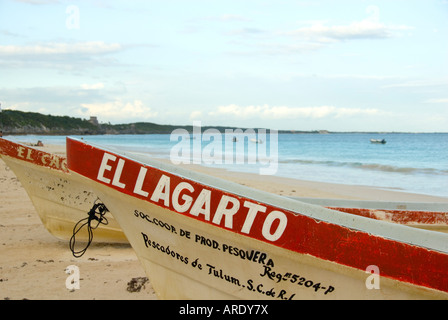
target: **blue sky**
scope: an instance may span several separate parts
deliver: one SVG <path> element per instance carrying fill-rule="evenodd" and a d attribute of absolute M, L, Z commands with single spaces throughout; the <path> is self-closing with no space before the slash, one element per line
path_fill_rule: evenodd
<path fill-rule="evenodd" d="M 417 0 L 357 1 L 333 0 L 312 1 L 280 0 L 209 1 L 201 0 L 129 1 L 1 0 L 0 6 L 0 99 L 3 108 L 85 118 L 97 116 L 100 122 L 125 123 L 140 121 L 182 125 L 200 121 L 205 125 L 304 130 L 448 132 L 448 0 Z"/>

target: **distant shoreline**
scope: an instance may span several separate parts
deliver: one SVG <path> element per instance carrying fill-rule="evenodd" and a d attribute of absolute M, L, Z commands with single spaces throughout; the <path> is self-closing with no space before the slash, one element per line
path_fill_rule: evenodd
<path fill-rule="evenodd" d="M 25 112 L 14 110 L 5 109 L 0 112 L 0 130 L 2 130 L 4 136 L 32 135 L 53 136 L 76 135 L 113 135 L 128 134 L 132 135 L 145 134 L 171 134 L 173 130 L 180 129 L 185 129 L 188 133 L 193 133 L 193 125 L 167 125 L 148 122 L 139 122 L 124 124 L 99 123 L 96 117 L 93 117 L 89 120 L 65 116 L 56 116 L 48 115 L 32 112 Z M 250 129 L 257 130 L 263 129 L 268 131 L 275 130 L 279 134 L 375 134 L 379 135 L 384 134 L 446 134 L 447 132 L 408 132 L 386 131 L 331 131 L 323 129 L 315 130 L 300 130 L 296 129 L 280 130 L 265 128 L 246 128 L 218 126 L 212 126 L 209 125 L 200 127 L 202 132 L 208 129 L 215 129 L 222 133 L 226 130 L 246 130 Z"/>
<path fill-rule="evenodd" d="M 133 133 L 120 133 L 122 132 L 114 133 L 76 133 L 72 132 L 60 133 L 49 133 L 39 132 L 27 133 L 23 132 L 13 133 L 3 131 L 3 137 L 12 136 L 29 136 L 33 135 L 42 136 L 59 136 L 82 135 L 88 136 L 117 135 L 143 135 L 147 134 L 151 135 L 162 134 L 171 134 L 171 132 L 155 132 Z M 293 130 L 278 130 L 277 133 L 280 134 L 298 134 L 296 135 L 305 134 L 370 134 L 374 135 L 391 134 L 448 134 L 448 132 L 385 132 L 365 131 L 367 132 L 359 131 L 350 131 L 344 132 L 334 131 L 330 131 L 326 133 L 321 133 L 313 131 L 302 131 L 298 132 Z M 255 128 L 239 128 L 229 127 L 230 130 L 240 129 L 242 130 L 253 129 Z M 203 127 L 203 131 L 217 127 L 207 126 L 208 127 Z M 183 126 L 173 126 L 173 130 L 185 127 Z M 194 133 L 191 131 L 187 131 L 191 134 Z M 265 129 L 268 130 L 275 130 L 273 129 Z"/>

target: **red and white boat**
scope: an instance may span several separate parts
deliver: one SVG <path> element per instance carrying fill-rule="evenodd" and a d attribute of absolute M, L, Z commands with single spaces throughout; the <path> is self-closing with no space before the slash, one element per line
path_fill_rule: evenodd
<path fill-rule="evenodd" d="M 15 142 L 0 138 L 0 157 L 15 174 L 30 198 L 42 222 L 47 230 L 56 237 L 63 240 L 68 240 L 72 237 L 75 225 L 81 220 L 86 218 L 88 213 L 98 197 L 90 188 L 73 180 L 67 168 L 66 158 Z M 110 213 L 106 213 L 107 225 L 100 224 L 95 231 L 95 241 L 124 243 L 128 242 L 120 227 Z M 89 236 L 86 228 L 82 228 L 76 235 L 76 241 L 89 241 Z"/>
<path fill-rule="evenodd" d="M 158 297 L 168 299 L 346 299 L 448 299 L 448 234 L 418 229 L 336 211 L 252 189 L 166 164 L 158 163 L 142 155 L 129 157 L 123 153 L 109 150 L 74 139 L 67 138 L 67 164 L 73 178 L 90 187 L 100 197 L 119 223 L 143 265 Z"/>

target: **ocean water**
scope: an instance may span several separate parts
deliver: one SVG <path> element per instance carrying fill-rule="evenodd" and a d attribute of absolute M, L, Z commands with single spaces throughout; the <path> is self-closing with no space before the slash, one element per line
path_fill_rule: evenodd
<path fill-rule="evenodd" d="M 364 185 L 424 194 L 448 197 L 448 133 L 400 133 L 378 134 L 359 133 L 317 134 L 283 134 L 273 135 L 256 130 L 252 135 L 235 135 L 238 141 L 233 141 L 228 136 L 205 132 L 189 135 L 185 133 L 157 135 L 117 135 L 83 136 L 84 140 L 100 145 L 138 152 L 147 153 L 160 158 L 168 158 L 175 162 L 194 163 L 225 168 L 229 170 L 261 174 L 264 168 L 264 173 L 305 180 L 356 185 Z M 6 138 L 14 141 L 34 143 L 41 139 L 44 144 L 54 144 L 65 145 L 65 136 L 31 136 L 10 136 Z M 369 141 L 373 139 L 386 139 L 387 144 L 373 144 Z M 250 140 L 262 139 L 257 143 Z"/>

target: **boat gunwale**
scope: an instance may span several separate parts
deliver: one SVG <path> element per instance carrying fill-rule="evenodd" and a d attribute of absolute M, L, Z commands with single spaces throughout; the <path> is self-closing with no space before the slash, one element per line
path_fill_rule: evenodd
<path fill-rule="evenodd" d="M 22 143 L 12 141 L 4 138 L 0 138 L 0 158 L 3 156 L 8 156 L 15 159 L 26 162 L 43 167 L 60 171 L 67 174 L 70 172 L 66 167 L 67 158 L 63 156 L 52 153 L 29 146 Z M 27 150 L 30 150 L 22 157 L 18 156 L 17 152 L 13 153 L 12 150 L 17 147 L 22 147 Z M 48 159 L 58 159 L 58 166 L 49 164 L 45 164 L 42 160 L 44 156 L 48 156 Z M 41 161 L 36 160 L 40 159 Z"/>

